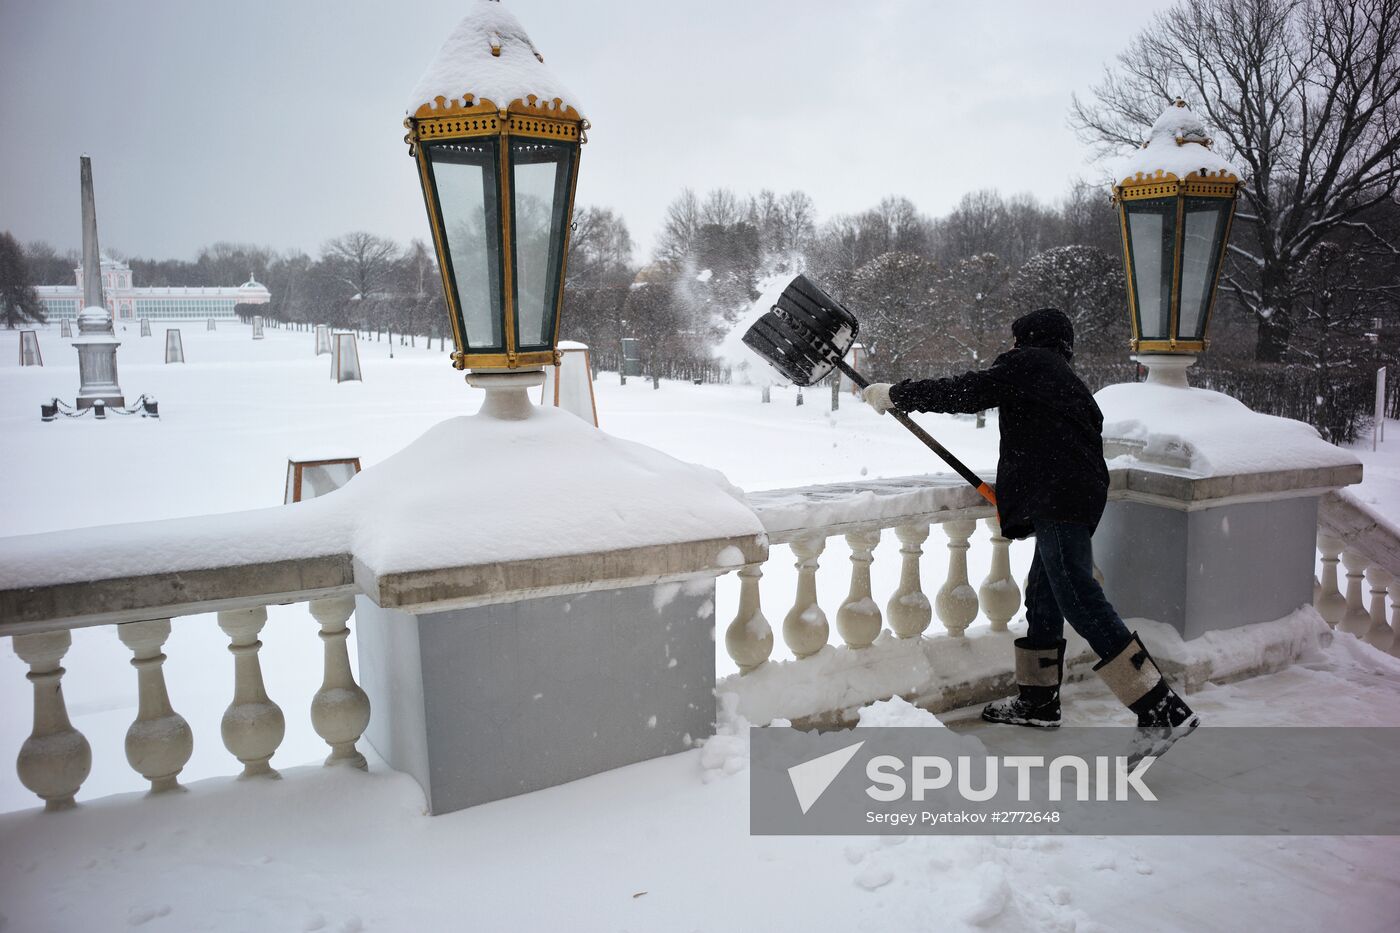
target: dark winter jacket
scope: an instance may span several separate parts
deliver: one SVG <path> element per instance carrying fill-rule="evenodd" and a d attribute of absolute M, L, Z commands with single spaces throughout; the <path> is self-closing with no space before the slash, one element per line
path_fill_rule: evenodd
<path fill-rule="evenodd" d="M 890 397 L 895 406 L 904 411 L 973 413 L 992 408 L 1000 409 L 1000 454 L 995 487 L 1003 536 L 1014 539 L 1029 536 L 1035 519 L 1055 519 L 1096 527 L 1105 506 L 1109 479 L 1102 452 L 1102 414 L 1090 392 L 1071 367 L 1073 332 L 1068 318 L 1059 311 L 1044 309 L 1018 319 L 1013 327 L 1017 347 L 997 357 L 990 368 L 947 378 L 900 382 L 892 387 Z"/>

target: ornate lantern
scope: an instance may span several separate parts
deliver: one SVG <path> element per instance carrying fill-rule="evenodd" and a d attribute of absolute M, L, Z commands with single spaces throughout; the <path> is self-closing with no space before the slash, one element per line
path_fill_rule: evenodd
<path fill-rule="evenodd" d="M 544 68 L 544 61 L 517 20 L 494 0 L 480 0 L 458 25 L 415 90 L 405 122 L 410 153 L 416 158 L 454 337 L 453 365 L 477 374 L 535 370 L 557 362 L 557 335 L 580 149 L 588 124 L 578 110 L 577 100 Z"/>
<path fill-rule="evenodd" d="M 1237 170 L 1213 151 L 1201 120 L 1178 98 L 1154 123 L 1148 140 L 1121 166 L 1113 195 L 1120 216 L 1132 327 L 1132 351 L 1153 371 L 1148 380 L 1185 385 L 1184 371 L 1209 344 L 1206 335 L 1240 184 Z"/>

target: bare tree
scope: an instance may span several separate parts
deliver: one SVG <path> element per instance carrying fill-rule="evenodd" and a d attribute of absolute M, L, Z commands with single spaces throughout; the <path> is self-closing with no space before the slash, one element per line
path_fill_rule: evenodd
<path fill-rule="evenodd" d="M 692 252 L 696 236 L 702 223 L 700 201 L 692 189 L 686 188 L 668 206 L 656 249 L 656 259 L 663 263 L 674 265 L 682 263 Z"/>
<path fill-rule="evenodd" d="M 1109 151 L 1136 144 L 1169 99 L 1184 94 L 1220 136 L 1216 143 L 1248 176 L 1237 218 L 1244 235 L 1232 238 L 1227 287 L 1257 321 L 1256 357 L 1263 361 L 1282 361 L 1294 333 L 1302 267 L 1318 245 L 1341 228 L 1368 231 L 1358 215 L 1395 195 L 1400 184 L 1400 0 L 1187 0 L 1161 15 L 1120 55 L 1087 100 L 1074 99 L 1071 119 L 1086 136 Z"/>
<path fill-rule="evenodd" d="M 371 300 L 388 288 L 400 250 L 392 240 L 362 231 L 356 231 L 328 240 L 322 248 L 322 259 L 332 265 L 336 276 L 364 300 Z"/>

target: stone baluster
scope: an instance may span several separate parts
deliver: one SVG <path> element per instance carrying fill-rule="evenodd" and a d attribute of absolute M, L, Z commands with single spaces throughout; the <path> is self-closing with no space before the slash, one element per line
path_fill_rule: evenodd
<path fill-rule="evenodd" d="M 851 578 L 849 594 L 837 613 L 837 629 L 846 645 L 853 648 L 865 648 L 871 645 L 882 629 L 882 615 L 878 605 L 871 596 L 870 568 L 873 561 L 872 552 L 881 539 L 881 531 L 850 533 L 844 536 L 851 550 Z"/>
<path fill-rule="evenodd" d="M 1400 577 L 1391 582 L 1388 588 L 1392 613 L 1390 624 L 1392 632 L 1400 633 Z M 1389 651 L 1392 656 L 1400 657 L 1400 637 L 1395 637 L 1392 641 Z"/>
<path fill-rule="evenodd" d="M 929 525 L 925 523 L 898 525 L 894 531 L 901 544 L 901 576 L 899 586 L 886 605 L 892 631 L 898 638 L 918 638 L 929 626 L 932 616 L 932 608 L 929 600 L 921 588 L 920 567 L 922 545 L 929 535 Z"/>
<path fill-rule="evenodd" d="M 1320 594 L 1315 603 L 1315 607 L 1324 620 L 1335 629 L 1346 612 L 1346 602 L 1338 589 L 1338 561 L 1343 548 L 1342 542 L 1333 536 L 1320 532 L 1317 539 L 1317 547 L 1322 556 L 1322 577 L 1320 585 Z"/>
<path fill-rule="evenodd" d="M 740 586 L 738 613 L 726 630 L 725 642 L 728 653 L 738 666 L 741 673 L 748 673 L 765 663 L 771 655 L 774 642 L 771 626 L 761 610 L 759 581 L 762 576 L 761 564 L 749 564 L 738 570 Z"/>
<path fill-rule="evenodd" d="M 363 770 L 367 768 L 365 757 L 356 749 L 356 743 L 369 723 L 371 711 L 369 698 L 355 681 L 349 663 L 347 640 L 350 633 L 347 623 L 356 608 L 353 594 L 314 600 L 310 602 L 310 612 L 320 626 L 319 636 L 323 642 L 324 654 L 323 683 L 314 696 L 311 706 L 311 721 L 316 732 L 332 749 L 324 765 L 350 764 Z"/>
<path fill-rule="evenodd" d="M 1370 626 L 1365 635 L 1365 640 L 1374 647 L 1382 651 L 1390 651 L 1394 638 L 1394 633 L 1386 618 L 1386 602 L 1387 588 L 1395 579 L 1391 573 L 1377 565 L 1373 564 L 1367 572 L 1371 595 L 1370 608 Z"/>
<path fill-rule="evenodd" d="M 151 793 L 174 790 L 180 787 L 177 777 L 192 755 L 193 739 L 190 725 L 171 706 L 163 673 L 166 655 L 161 651 L 171 632 L 170 619 L 157 619 L 117 625 L 118 638 L 134 654 L 130 664 L 137 669 L 138 709 L 136 719 L 128 729 L 125 740 L 126 757 L 131 767 L 151 782 Z"/>
<path fill-rule="evenodd" d="M 1346 549 L 1342 556 L 1342 561 L 1347 571 L 1346 609 L 1338 626 L 1340 630 L 1363 638 L 1369 629 L 1371 620 L 1364 602 L 1363 588 L 1364 574 L 1370 562 L 1363 554 L 1351 549 Z"/>
<path fill-rule="evenodd" d="M 816 653 L 826 646 L 829 636 L 829 624 L 825 614 L 818 605 L 815 579 L 820 556 L 826 545 L 825 537 L 820 534 L 801 537 L 790 544 L 797 561 L 798 579 L 794 604 L 785 617 L 783 625 L 784 641 L 796 658 L 805 658 Z"/>
<path fill-rule="evenodd" d="M 940 620 L 951 635 L 960 638 L 977 615 L 979 606 L 977 594 L 968 581 L 967 558 L 970 537 L 976 528 L 976 520 L 960 520 L 944 523 L 942 527 L 948 538 L 949 565 L 947 578 L 935 597 L 935 608 Z"/>
<path fill-rule="evenodd" d="M 1005 631 L 1021 604 L 1021 591 L 1011 575 L 1009 557 L 1009 540 L 1002 536 L 999 522 L 995 517 L 983 519 L 991 535 L 992 559 L 989 573 L 979 589 L 978 594 L 983 611 L 989 620 L 991 631 Z"/>
<path fill-rule="evenodd" d="M 277 773 L 268 763 L 286 733 L 283 712 L 266 694 L 258 656 L 262 644 L 257 637 L 266 622 L 267 614 L 264 606 L 247 609 L 218 612 L 218 625 L 231 640 L 229 648 L 235 659 L 235 686 L 233 699 L 222 717 L 221 732 L 225 747 L 244 765 L 243 778 L 261 775 L 277 777 Z"/>
<path fill-rule="evenodd" d="M 71 645 L 71 634 L 65 631 L 13 636 L 13 647 L 16 653 L 30 668 L 27 678 L 33 685 L 33 726 L 18 755 L 17 769 L 21 784 L 45 801 L 46 810 L 58 810 L 73 806 L 75 795 L 90 772 L 91 750 L 86 738 L 72 726 L 67 713 L 61 687 L 61 679 L 65 671 L 60 662 Z"/>

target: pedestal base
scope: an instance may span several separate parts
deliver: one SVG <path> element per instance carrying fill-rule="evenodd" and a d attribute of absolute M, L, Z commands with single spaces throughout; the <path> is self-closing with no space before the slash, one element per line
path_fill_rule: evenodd
<path fill-rule="evenodd" d="M 714 578 L 706 575 L 683 583 L 632 587 L 435 612 L 384 610 L 363 596 L 357 598 L 359 674 L 375 713 L 365 735 L 389 765 L 412 774 L 424 789 L 431 814 L 439 814 L 555 785 L 631 763 L 687 750 L 695 739 L 712 734 L 715 718 L 714 675 Z"/>
<path fill-rule="evenodd" d="M 75 407 L 79 410 L 86 409 L 92 407 L 94 403 L 100 400 L 109 408 L 125 406 L 124 396 L 120 395 L 99 395 L 95 396 L 80 396 L 75 399 Z"/>

